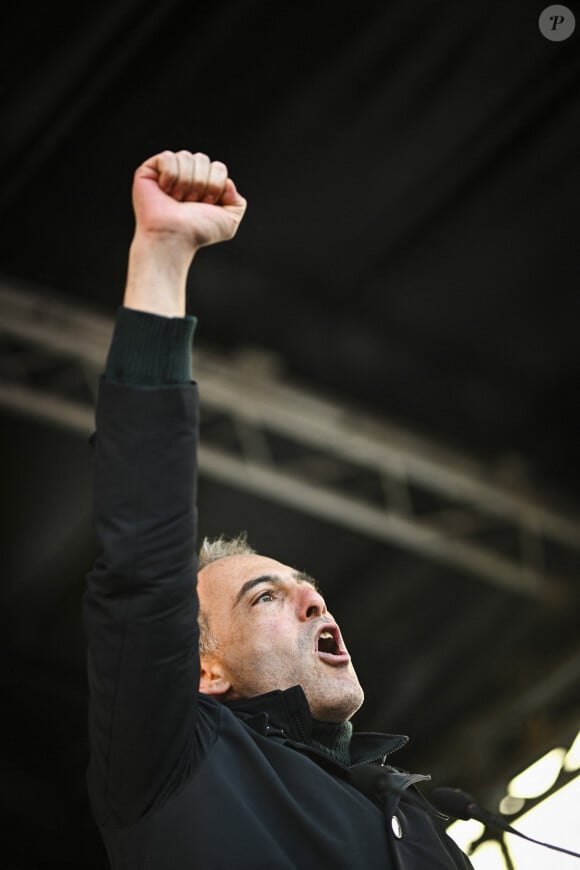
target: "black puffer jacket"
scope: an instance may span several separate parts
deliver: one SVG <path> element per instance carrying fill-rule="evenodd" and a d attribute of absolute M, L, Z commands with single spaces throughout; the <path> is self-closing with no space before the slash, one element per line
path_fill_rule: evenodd
<path fill-rule="evenodd" d="M 114 870 L 360 870 L 445 870 L 472 867 L 466 857 L 445 834 L 442 823 L 414 785 L 425 778 L 381 765 L 407 738 L 378 734 L 355 734 L 352 739 L 350 768 L 306 744 L 313 722 L 301 687 L 226 705 L 194 692 L 200 675 L 197 648 L 197 598 L 195 594 L 195 455 L 197 424 L 196 386 L 135 387 L 102 380 L 97 410 L 95 489 L 96 524 L 102 552 L 89 575 L 85 603 L 85 623 L 89 647 L 90 723 L 91 757 L 88 779 L 92 807 Z"/>

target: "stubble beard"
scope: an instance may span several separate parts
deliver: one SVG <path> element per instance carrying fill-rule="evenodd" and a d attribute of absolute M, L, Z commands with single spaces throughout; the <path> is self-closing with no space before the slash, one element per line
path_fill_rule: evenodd
<path fill-rule="evenodd" d="M 297 685 L 302 686 L 312 715 L 316 720 L 338 723 L 348 721 L 361 706 L 364 699 L 364 694 L 352 665 L 333 665 L 322 662 L 312 650 L 311 638 L 307 637 L 300 642 L 294 661 L 294 667 L 288 668 L 289 656 L 282 650 L 276 657 L 264 650 L 250 666 L 242 665 L 236 656 L 226 663 L 234 679 L 234 689 L 227 699 L 252 697 L 276 690 L 285 690 Z"/>
<path fill-rule="evenodd" d="M 364 694 L 354 670 L 350 669 L 347 674 L 342 674 L 338 680 L 333 679 L 330 673 L 328 680 L 317 681 L 311 685 L 309 683 L 303 687 L 313 718 L 322 721 L 337 723 L 348 721 L 362 705 L 364 698 Z M 336 666 L 328 665 L 329 670 Z"/>

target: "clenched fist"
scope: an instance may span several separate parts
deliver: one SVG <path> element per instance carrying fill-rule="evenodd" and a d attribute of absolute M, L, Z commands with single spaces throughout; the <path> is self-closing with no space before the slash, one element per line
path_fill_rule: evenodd
<path fill-rule="evenodd" d="M 188 270 L 196 253 L 200 248 L 233 238 L 246 210 L 246 200 L 237 191 L 224 163 L 212 160 L 205 154 L 182 150 L 177 152 L 164 151 L 146 160 L 135 172 L 133 184 L 133 204 L 136 222 L 135 234 L 132 242 L 124 304 L 128 307 L 166 316 L 182 316 L 185 312 L 185 289 Z"/>
<path fill-rule="evenodd" d="M 136 170 L 133 188 L 133 201 L 138 227 L 145 232 L 180 235 L 196 249 L 232 238 L 235 234 L 246 209 L 246 201 L 237 191 L 224 163 L 211 160 L 206 154 L 183 151 L 176 152 L 165 151 L 148 159 Z"/>

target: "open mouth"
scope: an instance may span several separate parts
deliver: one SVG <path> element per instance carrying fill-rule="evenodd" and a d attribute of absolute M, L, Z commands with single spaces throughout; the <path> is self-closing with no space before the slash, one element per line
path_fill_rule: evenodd
<path fill-rule="evenodd" d="M 320 658 L 324 661 L 334 664 L 350 661 L 350 657 L 342 645 L 337 627 L 333 625 L 329 625 L 324 627 L 318 631 L 316 641 L 316 650 Z"/>
<path fill-rule="evenodd" d="M 332 632 L 325 630 L 319 635 L 317 647 L 319 651 L 331 654 L 336 655 L 338 651 L 338 644 Z"/>

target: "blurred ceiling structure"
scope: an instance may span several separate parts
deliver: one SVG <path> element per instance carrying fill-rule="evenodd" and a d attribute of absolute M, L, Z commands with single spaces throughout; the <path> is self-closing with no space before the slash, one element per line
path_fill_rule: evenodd
<path fill-rule="evenodd" d="M 192 360 L 202 402 L 199 504 L 202 536 L 246 530 L 254 547 L 316 576 L 346 636 L 367 694 L 356 727 L 407 733 L 413 738 L 397 763 L 432 773 L 434 785 L 458 785 L 495 809 L 511 777 L 553 746 L 570 747 L 580 723 L 580 500 L 579 323 L 580 59 L 576 32 L 562 43 L 546 40 L 537 28 L 542 5 L 409 1 L 275 8 L 259 2 L 120 2 L 114 8 L 10 10 L 6 27 L 0 145 L 5 171 L 0 182 L 0 409 L 2 424 L 1 682 L 10 731 L 2 750 L 2 808 L 12 870 L 42 867 L 106 867 L 85 796 L 86 692 L 81 603 L 85 574 L 95 555 L 91 510 L 91 452 L 94 400 L 122 290 L 132 223 L 131 174 L 143 159 L 165 148 L 200 150 L 225 161 L 250 207 L 234 242 L 200 252 L 191 271 L 188 307 L 199 318 Z"/>

